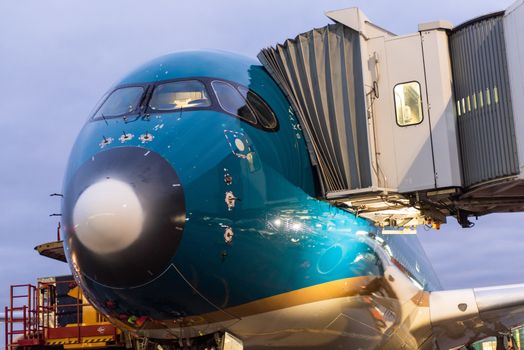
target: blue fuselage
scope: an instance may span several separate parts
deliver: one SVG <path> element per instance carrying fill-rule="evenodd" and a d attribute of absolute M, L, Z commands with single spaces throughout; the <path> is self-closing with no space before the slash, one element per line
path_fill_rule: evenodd
<path fill-rule="evenodd" d="M 241 309 L 244 305 L 340 280 L 381 279 L 387 264 L 396 264 L 417 284 L 425 290 L 438 288 L 438 283 L 415 237 L 386 237 L 370 222 L 314 197 L 317 192 L 313 169 L 299 123 L 284 94 L 258 62 L 223 52 L 183 52 L 162 57 L 142 66 L 118 83 L 112 90 L 125 86 L 143 87 L 144 94 L 137 109 L 124 115 L 90 118 L 82 130 L 72 151 L 65 180 L 63 209 L 66 232 L 66 254 L 75 276 L 88 298 L 110 318 L 132 329 L 161 326 L 173 321 L 185 326 L 189 322 L 211 323 L 266 311 L 262 307 Z M 98 213 L 96 208 L 107 207 L 113 199 L 112 193 L 91 196 L 102 200 L 104 205 L 85 204 L 93 213 L 84 220 L 76 202 L 95 185 L 110 180 L 126 184 L 136 196 L 140 214 L 139 229 L 123 243 L 108 233 L 98 234 L 112 225 L 89 222 L 93 217 L 119 215 L 108 210 Z M 224 109 L 213 90 L 212 81 L 245 87 L 264 100 L 276 116 L 279 126 L 269 129 L 246 121 Z M 166 111 L 151 110 L 147 106 L 151 94 L 160 82 L 198 81 L 207 89 L 209 103 L 204 106 L 189 107 Z M 104 251 L 104 237 L 118 240 L 109 248 Z M 277 307 L 268 302 L 269 310 Z M 128 207 L 124 199 L 121 206 Z"/>

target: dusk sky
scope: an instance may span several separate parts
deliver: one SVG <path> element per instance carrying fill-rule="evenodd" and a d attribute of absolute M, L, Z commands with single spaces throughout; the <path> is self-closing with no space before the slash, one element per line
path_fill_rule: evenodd
<path fill-rule="evenodd" d="M 103 93 L 124 74 L 143 62 L 164 54 L 180 50 L 210 48 L 232 51 L 254 57 L 260 49 L 280 42 L 299 33 L 331 23 L 324 11 L 359 6 L 374 23 L 398 34 L 416 32 L 418 23 L 442 19 L 458 24 L 473 17 L 508 7 L 514 1 L 442 0 L 437 1 L 403 0 L 399 1 L 297 0 L 236 1 L 196 0 L 183 2 L 178 0 L 150 1 L 112 0 L 66 1 L 34 0 L 16 1 L 2 0 L 0 4 L 0 104 L 2 111 L 0 122 L 1 147 L 0 152 L 0 236 L 0 307 L 8 303 L 8 285 L 18 283 L 34 283 L 37 277 L 70 273 L 65 264 L 40 257 L 32 248 L 38 244 L 56 239 L 57 218 L 48 215 L 60 212 L 60 198 L 48 196 L 54 192 L 61 192 L 61 184 L 69 152 L 76 136 L 92 108 Z M 453 219 L 439 231 L 426 232 L 420 227 L 419 236 L 445 288 L 455 288 L 524 282 L 524 231 L 520 226 L 524 221 L 524 214 L 500 214 L 481 218 L 473 229 L 460 229 Z"/>

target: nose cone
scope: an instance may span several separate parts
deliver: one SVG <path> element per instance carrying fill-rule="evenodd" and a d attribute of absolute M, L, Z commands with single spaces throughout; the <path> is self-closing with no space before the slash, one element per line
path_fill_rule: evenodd
<path fill-rule="evenodd" d="M 67 253 L 74 269 L 86 277 L 100 284 L 113 287 L 134 287 L 146 284 L 163 273 L 170 264 L 182 236 L 185 219 L 185 207 L 183 190 L 176 172 L 168 161 L 155 152 L 137 147 L 119 147 L 99 153 L 81 166 L 66 186 L 63 207 L 63 219 L 65 224 Z"/>
<path fill-rule="evenodd" d="M 92 185 L 85 190 L 77 200 L 73 210 L 73 223 L 78 240 L 88 249 L 95 253 L 102 254 L 116 253 L 126 249 L 138 239 L 143 229 L 144 217 L 144 211 L 137 195 L 131 186 L 119 180 L 107 179 Z"/>

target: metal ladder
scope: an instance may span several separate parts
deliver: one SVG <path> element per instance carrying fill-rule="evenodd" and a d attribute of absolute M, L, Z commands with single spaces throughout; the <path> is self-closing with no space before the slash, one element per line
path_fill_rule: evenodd
<path fill-rule="evenodd" d="M 37 289 L 34 285 L 28 284 L 23 284 L 19 285 L 14 285 L 10 287 L 10 305 L 5 307 L 5 350 L 11 350 L 18 346 L 24 346 L 39 345 L 43 344 L 45 326 L 40 317 L 40 307 L 38 297 Z"/>

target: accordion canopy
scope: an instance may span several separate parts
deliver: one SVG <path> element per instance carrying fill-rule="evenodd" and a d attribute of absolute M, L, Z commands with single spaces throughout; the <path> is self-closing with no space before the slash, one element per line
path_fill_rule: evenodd
<path fill-rule="evenodd" d="M 362 64 L 359 33 L 341 24 L 334 24 L 298 35 L 295 39 L 289 39 L 283 44 L 264 49 L 259 53 L 258 58 L 286 94 L 301 124 L 312 160 L 317 169 L 323 192 L 320 196 L 325 196 L 329 193 L 370 187 L 372 183 L 371 174 L 365 101 L 362 72 Z"/>

